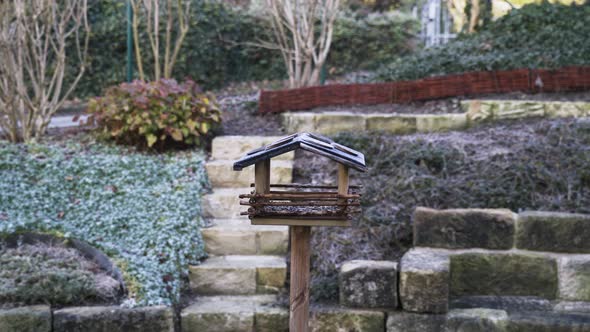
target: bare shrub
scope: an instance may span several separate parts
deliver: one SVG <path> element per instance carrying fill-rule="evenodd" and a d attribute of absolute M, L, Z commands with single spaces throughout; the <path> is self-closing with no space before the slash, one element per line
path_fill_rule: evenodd
<path fill-rule="evenodd" d="M 90 27 L 87 20 L 87 0 L 75 0 L 54 1 L 46 0 L 11 0 L 0 2 L 0 127 L 5 135 L 12 141 L 29 141 L 43 135 L 52 117 L 74 89 L 84 73 Z M 64 80 L 66 70 L 73 70 L 67 66 L 72 56 L 76 57 L 80 65 L 73 81 L 67 84 Z M 68 53 L 74 43 L 75 54 Z"/>

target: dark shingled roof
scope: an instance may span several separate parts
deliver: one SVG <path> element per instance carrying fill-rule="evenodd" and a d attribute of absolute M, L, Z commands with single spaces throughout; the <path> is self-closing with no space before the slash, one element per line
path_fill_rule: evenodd
<path fill-rule="evenodd" d="M 326 157 L 355 169 L 363 172 L 367 170 L 365 163 L 364 154 L 337 143 L 326 137 L 311 133 L 303 132 L 284 137 L 269 145 L 251 151 L 234 163 L 233 169 L 239 171 L 246 167 L 261 161 L 275 157 L 280 155 L 300 148 Z"/>

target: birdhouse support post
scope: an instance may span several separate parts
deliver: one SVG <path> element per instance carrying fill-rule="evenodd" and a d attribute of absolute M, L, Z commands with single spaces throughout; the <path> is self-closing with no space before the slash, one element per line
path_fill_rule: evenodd
<path fill-rule="evenodd" d="M 362 172 L 367 170 L 363 154 L 319 135 L 308 133 L 298 133 L 283 138 L 267 146 L 253 150 L 234 163 L 233 169 L 239 171 L 251 165 L 255 166 L 254 192 L 239 195 L 241 205 L 249 206 L 248 211 L 240 213 L 249 217 L 252 225 L 289 225 L 291 258 L 290 267 L 290 311 L 289 326 L 290 332 L 309 332 L 309 326 L 311 227 L 316 226 L 324 227 L 328 226 L 351 227 L 351 217 L 360 211 L 360 199 L 359 186 L 350 186 L 349 181 L 349 167 Z M 337 185 L 291 184 L 270 184 L 271 158 L 297 149 L 301 149 L 330 158 L 338 163 Z"/>
<path fill-rule="evenodd" d="M 270 159 L 266 159 L 255 164 L 255 192 L 261 194 L 265 194 L 270 192 Z"/>
<path fill-rule="evenodd" d="M 338 163 L 338 194 L 343 195 L 347 195 L 349 190 L 349 169 L 346 165 Z M 346 203 L 346 198 L 342 202 Z"/>
<path fill-rule="evenodd" d="M 311 226 L 290 226 L 291 252 L 290 299 L 290 315 L 289 328 L 290 332 L 308 332 L 309 307 L 310 261 L 310 248 Z"/>

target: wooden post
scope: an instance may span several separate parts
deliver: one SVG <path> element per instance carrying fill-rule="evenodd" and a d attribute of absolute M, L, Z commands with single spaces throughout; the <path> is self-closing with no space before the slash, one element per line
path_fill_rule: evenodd
<path fill-rule="evenodd" d="M 266 159 L 255 164 L 255 192 L 261 194 L 270 192 L 270 159 Z"/>
<path fill-rule="evenodd" d="M 349 184 L 349 169 L 346 165 L 338 163 L 338 193 L 342 195 L 344 195 L 348 194 Z"/>
<path fill-rule="evenodd" d="M 349 186 L 349 169 L 346 165 L 338 163 L 338 194 L 342 195 L 346 195 L 348 194 Z M 339 203 L 346 203 L 347 199 L 343 199 L 339 201 L 341 202 Z M 342 212 L 346 211 L 346 207 L 343 207 Z"/>
<path fill-rule="evenodd" d="M 309 314 L 309 295 L 310 273 L 310 242 L 311 226 L 290 226 L 291 249 L 290 304 L 290 311 L 289 332 L 307 332 L 309 328 L 308 326 Z"/>

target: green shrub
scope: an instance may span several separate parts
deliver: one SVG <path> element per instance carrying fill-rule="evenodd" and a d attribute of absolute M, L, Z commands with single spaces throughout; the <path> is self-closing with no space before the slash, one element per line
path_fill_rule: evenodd
<path fill-rule="evenodd" d="M 220 88 L 231 82 L 272 80 L 285 78 L 286 74 L 282 57 L 278 51 L 257 47 L 252 44 L 268 39 L 273 34 L 262 17 L 247 11 L 234 9 L 220 2 L 195 0 L 191 7 L 193 11 L 191 25 L 175 66 L 173 77 L 180 79 L 189 77 L 206 89 Z M 406 15 L 387 13 L 354 18 L 351 14 L 343 15 L 337 20 L 334 33 L 333 47 L 327 65 L 339 72 L 349 70 L 370 69 L 396 58 L 412 49 L 411 41 L 417 30 L 417 21 Z M 93 1 L 89 9 L 89 17 L 92 27 L 89 49 L 89 62 L 85 75 L 77 87 L 75 94 L 79 97 L 96 96 L 102 94 L 104 88 L 124 81 L 126 73 L 126 23 L 124 2 L 116 0 Z M 145 72 L 150 74 L 150 52 L 144 52 L 146 65 Z M 141 43 L 148 44 L 147 36 L 141 35 Z"/>
<path fill-rule="evenodd" d="M 175 145 L 199 145 L 203 143 L 203 139 L 209 136 L 211 129 L 221 121 L 220 111 L 213 95 L 200 93 L 197 85 L 192 81 L 188 80 L 181 84 L 172 79 L 163 79 L 155 82 L 147 82 L 135 81 L 131 83 L 123 83 L 107 90 L 106 96 L 92 99 L 88 103 L 89 122 L 96 124 L 98 133 L 103 137 L 111 138 L 120 143 L 139 146 L 155 147 L 160 150 Z"/>
<path fill-rule="evenodd" d="M 365 16 L 356 16 L 348 12 L 339 16 L 335 23 L 332 46 L 327 64 L 331 68 L 331 72 L 341 73 L 347 71 L 353 71 L 361 69 L 374 69 L 385 63 L 391 62 L 413 51 L 415 47 L 413 40 L 419 30 L 419 24 L 412 16 L 398 12 L 372 13 Z"/>
<path fill-rule="evenodd" d="M 200 207 L 199 200 L 206 182 L 202 153 L 189 151 L 172 154 L 149 155 L 135 152 L 131 149 L 93 144 L 83 145 L 68 141 L 58 145 L 29 145 L 0 143 L 0 235 L 24 231 L 57 231 L 69 237 L 81 239 L 98 248 L 114 259 L 124 275 L 130 291 L 128 303 L 144 305 L 169 305 L 180 301 L 180 293 L 188 274 L 188 265 L 197 263 L 205 254 L 200 229 Z"/>
<path fill-rule="evenodd" d="M 590 33 L 590 3 L 579 5 L 563 5 L 544 2 L 540 4 L 528 4 L 517 10 L 513 10 L 498 20 L 487 25 L 475 34 L 463 35 L 445 45 L 426 49 L 416 54 L 402 58 L 380 69 L 376 79 L 381 81 L 410 80 L 433 76 L 473 71 L 505 70 L 519 68 L 554 68 L 575 65 L 590 65 L 590 44 L 586 41 Z"/>

